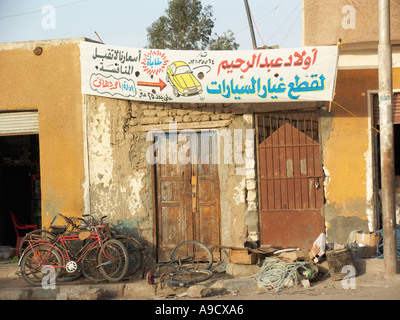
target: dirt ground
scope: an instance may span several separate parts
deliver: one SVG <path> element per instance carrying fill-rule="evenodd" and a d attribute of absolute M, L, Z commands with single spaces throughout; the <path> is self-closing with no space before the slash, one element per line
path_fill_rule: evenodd
<path fill-rule="evenodd" d="M 355 279 L 355 285 L 352 289 L 348 281 L 343 287 L 342 281 L 336 281 L 329 279 L 320 282 L 312 283 L 309 288 L 304 288 L 300 286 L 284 289 L 278 292 L 268 291 L 262 288 L 255 290 L 245 290 L 238 292 L 229 292 L 226 296 L 216 297 L 210 297 L 206 299 L 217 299 L 246 300 L 400 300 L 400 274 L 391 280 L 385 279 L 379 275 L 368 276 L 364 275 Z"/>
<path fill-rule="evenodd" d="M 386 279 L 380 274 L 365 274 L 354 278 L 343 280 L 333 280 L 329 276 L 324 279 L 320 279 L 310 282 L 310 287 L 305 288 L 300 284 L 294 287 L 281 289 L 280 291 L 268 290 L 259 286 L 257 289 L 229 290 L 220 294 L 212 294 L 197 299 L 200 300 L 272 300 L 400 300 L 400 273 L 390 279 Z M 172 295 L 170 296 L 159 296 L 154 298 L 158 300 L 185 300 L 190 299 L 185 296 Z"/>
<path fill-rule="evenodd" d="M 191 298 L 184 292 L 187 290 L 180 290 L 174 294 L 163 294 L 160 292 L 156 294 L 149 286 L 146 280 L 139 280 L 125 282 L 115 285 L 120 287 L 142 288 L 138 295 L 130 296 L 126 294 L 126 290 L 120 295 L 114 296 L 111 300 L 151 300 L 158 303 L 187 300 L 207 301 L 217 303 L 220 301 L 238 301 L 286 300 L 382 300 L 400 300 L 400 273 L 390 279 L 385 278 L 381 272 L 375 272 L 361 274 L 354 278 L 334 281 L 328 274 L 324 274 L 310 282 L 310 287 L 304 287 L 300 284 L 295 287 L 289 288 L 285 288 L 277 292 L 272 290 L 268 290 L 260 286 L 256 287 L 234 290 L 227 289 L 221 292 L 211 292 L 200 298 Z M 21 279 L 2 279 L 0 282 L 0 291 L 8 289 L 16 289 L 21 290 L 32 289 Z M 224 274 L 219 275 L 215 275 L 211 281 L 217 281 L 228 277 Z M 254 280 L 248 277 L 243 279 L 250 282 Z M 78 281 L 70 283 L 72 285 L 78 285 Z M 105 284 L 106 289 L 109 286 Z"/>
<path fill-rule="evenodd" d="M 385 279 L 380 275 L 363 275 L 356 278 L 355 288 L 344 289 L 341 281 L 335 281 L 329 278 L 316 282 L 312 282 L 309 288 L 298 287 L 288 288 L 278 292 L 267 291 L 263 288 L 251 290 L 228 291 L 224 294 L 214 295 L 196 299 L 190 299 L 186 297 L 168 296 L 152 300 L 149 310 L 154 319 L 161 319 L 170 312 L 175 312 L 176 318 L 186 318 L 190 319 L 205 315 L 212 319 L 217 319 L 224 316 L 229 319 L 233 317 L 248 319 L 254 318 L 297 317 L 308 317 L 313 318 L 330 315 L 346 318 L 353 317 L 370 317 L 378 312 L 383 312 L 381 303 L 385 300 L 395 301 L 400 299 L 400 274 L 392 279 Z M 392 308 L 397 308 L 397 303 Z"/>

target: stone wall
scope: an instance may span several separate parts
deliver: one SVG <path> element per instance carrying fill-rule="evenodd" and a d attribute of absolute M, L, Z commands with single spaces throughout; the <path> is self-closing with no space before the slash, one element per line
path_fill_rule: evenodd
<path fill-rule="evenodd" d="M 220 185 L 221 223 L 221 244 L 229 246 L 242 246 L 249 236 L 256 240 L 258 232 L 257 191 L 254 148 L 253 114 L 233 114 L 231 105 L 211 104 L 159 104 L 86 96 L 88 149 L 90 184 L 90 207 L 93 214 L 108 215 L 110 223 L 121 232 L 133 235 L 147 245 L 149 256 L 153 253 L 155 236 L 154 231 L 154 188 L 152 171 L 153 167 L 146 159 L 146 151 L 152 144 L 147 133 L 151 130 L 161 130 L 167 133 L 172 122 L 177 130 L 189 129 L 196 130 L 211 129 L 223 134 L 239 130 L 242 134 L 241 143 L 233 144 L 234 151 L 242 155 L 241 159 L 233 159 L 228 163 L 221 162 L 218 166 Z M 250 130 L 246 137 L 246 128 Z"/>

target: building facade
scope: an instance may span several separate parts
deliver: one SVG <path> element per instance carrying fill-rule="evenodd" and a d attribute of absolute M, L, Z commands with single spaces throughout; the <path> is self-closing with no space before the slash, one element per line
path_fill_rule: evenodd
<path fill-rule="evenodd" d="M 334 101 L 323 114 L 321 119 L 323 124 L 323 161 L 325 176 L 325 217 L 328 240 L 334 242 L 345 243 L 350 232 L 355 230 L 374 231 L 382 228 L 379 192 L 380 188 L 379 113 L 378 92 L 379 88 L 378 77 L 378 3 L 364 3 L 336 0 L 328 6 L 320 1 L 303 0 L 303 46 L 340 44 L 338 71 Z M 396 185 L 396 192 L 399 193 L 399 167 L 398 152 L 400 138 L 398 128 L 400 124 L 398 116 L 400 83 L 400 21 L 396 18 L 400 13 L 400 6 L 392 0 L 390 9 L 391 13 L 391 22 L 393 90 L 394 125 Z"/>
<path fill-rule="evenodd" d="M 3 44 L 0 51 L 1 83 L 0 114 L 2 118 L 1 141 L 3 206 L 2 211 L 2 242 L 13 245 L 12 222 L 8 212 L 13 211 L 23 223 L 33 223 L 46 227 L 57 213 L 79 217 L 86 213 L 99 217 L 106 215 L 110 224 L 120 232 L 133 235 L 146 245 L 149 256 L 162 260 L 168 259 L 170 251 L 182 240 L 196 239 L 210 246 L 242 246 L 247 242 L 264 246 L 296 246 L 309 248 L 319 233 L 324 232 L 323 209 L 323 176 L 320 153 L 321 125 L 319 115 L 324 102 L 312 101 L 268 103 L 241 103 L 177 102 L 155 95 L 160 101 L 142 101 L 82 93 L 82 43 L 92 43 L 86 39 L 58 40 Z M 260 97 L 266 97 L 266 85 L 261 86 L 260 80 L 252 80 L 253 86 L 243 86 L 239 94 L 249 94 L 258 87 Z M 188 157 L 189 162 L 171 161 L 170 146 L 174 146 L 179 155 Z M 217 258 L 224 258 L 226 253 L 216 248 L 214 252 Z M 151 161 L 165 153 L 168 161 Z M 149 89 L 148 97 L 155 93 Z"/>
<path fill-rule="evenodd" d="M 109 223 L 121 233 L 133 235 L 145 245 L 148 256 L 159 261 L 168 260 L 170 251 L 181 241 L 195 239 L 213 247 L 216 258 L 226 259 L 226 252 L 213 246 L 243 246 L 247 242 L 253 245 L 309 249 L 320 233 L 326 233 L 328 241 L 344 244 L 353 230 L 374 231 L 380 228 L 379 203 L 379 153 L 378 142 L 379 120 L 376 116 L 376 95 L 378 90 L 377 43 L 373 32 L 361 32 L 350 38 L 353 25 L 352 11 L 345 2 L 326 8 L 314 1 L 304 0 L 304 46 L 315 51 L 318 46 L 335 46 L 341 41 L 335 94 L 331 103 L 325 101 L 330 99 L 282 102 L 279 95 L 290 87 L 292 100 L 296 87 L 299 92 L 319 90 L 324 78 L 307 82 L 310 86 L 284 82 L 281 70 L 267 75 L 276 83 L 267 87 L 274 100 L 264 103 L 240 100 L 245 94 L 267 98 L 259 77 L 248 78 L 248 85 L 239 87 L 232 82 L 210 82 L 207 87 L 196 84 L 194 90 L 179 84 L 174 69 L 185 65 L 175 60 L 166 79 L 158 82 L 157 74 L 151 69 L 161 65 L 162 52 L 119 56 L 118 64 L 106 65 L 110 51 L 101 51 L 101 44 L 88 55 L 83 55 L 82 43 L 95 43 L 87 38 L 0 44 L 0 120 L 3 124 L 0 130 L 1 153 L 0 164 L 2 200 L 0 242 L 13 245 L 14 237 L 9 211 L 14 211 L 23 223 L 36 222 L 46 227 L 58 212 L 72 216 L 92 214 L 98 217 L 106 215 Z M 263 65 L 259 57 L 275 50 L 260 50 L 258 56 L 219 64 L 218 72 L 230 76 L 241 68 L 243 81 L 247 69 Z M 400 87 L 399 68 L 400 58 L 398 21 L 393 21 L 393 81 L 396 99 Z M 192 101 L 184 95 L 200 96 L 206 90 L 211 94 L 225 96 L 236 94 L 236 101 Z M 82 69 L 87 57 L 97 71 L 89 75 L 92 94 L 83 90 L 85 79 Z M 130 94 L 134 91 L 146 100 L 104 94 L 99 91 L 117 89 L 117 83 Z M 194 69 L 204 63 L 213 64 L 204 55 L 187 63 Z M 141 69 L 134 69 L 125 61 L 148 59 Z M 366 8 L 354 6 L 355 17 L 369 18 Z M 121 83 L 115 74 L 131 74 L 138 79 Z M 139 80 L 140 72 L 153 76 L 151 83 Z M 207 77 L 207 70 L 191 74 L 201 80 Z M 317 23 L 324 16 L 329 16 L 328 23 Z M 284 61 L 275 60 L 275 67 L 283 67 Z M 308 62 L 302 66 L 306 69 L 313 59 L 311 54 Z M 171 95 L 165 94 L 164 88 L 171 88 Z M 189 161 L 176 161 L 178 156 Z M 302 57 L 300 48 L 294 52 Z M 150 54 L 160 55 L 152 60 Z"/>
<path fill-rule="evenodd" d="M 85 156 L 84 139 L 84 120 L 82 116 L 82 97 L 80 85 L 80 65 L 79 60 L 80 52 L 77 43 L 83 39 L 42 41 L 0 44 L 0 109 L 1 123 L 0 127 L 1 157 L 0 161 L 1 199 L 0 241 L 5 245 L 15 245 L 15 233 L 10 214 L 12 210 L 21 224 L 48 225 L 57 212 L 71 213 L 81 216 L 85 211 L 85 197 L 86 197 L 84 160 Z"/>

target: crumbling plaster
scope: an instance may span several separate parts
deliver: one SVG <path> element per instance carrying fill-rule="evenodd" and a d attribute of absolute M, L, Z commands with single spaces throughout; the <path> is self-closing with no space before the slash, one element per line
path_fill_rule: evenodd
<path fill-rule="evenodd" d="M 90 211 L 97 216 L 107 215 L 112 226 L 121 232 L 133 235 L 146 244 L 150 252 L 154 245 L 154 188 L 152 171 L 153 167 L 146 159 L 146 152 L 152 142 L 147 140 L 147 132 L 153 128 L 168 130 L 169 123 L 173 121 L 177 123 L 178 129 L 182 126 L 195 129 L 205 128 L 209 125 L 214 130 L 253 129 L 252 115 L 233 115 L 229 105 L 155 104 L 90 96 L 87 96 L 87 133 Z M 254 156 L 254 142 L 246 142 L 246 134 L 244 130 L 241 148 L 243 159 L 241 164 L 221 162 L 218 166 L 220 186 L 221 220 L 221 243 L 225 245 L 242 246 L 250 232 L 257 235 L 258 221 L 256 183 Z"/>

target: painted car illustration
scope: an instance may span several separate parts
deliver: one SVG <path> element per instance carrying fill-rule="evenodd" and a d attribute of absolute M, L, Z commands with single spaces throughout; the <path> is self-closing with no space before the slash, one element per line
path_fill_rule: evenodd
<path fill-rule="evenodd" d="M 173 89 L 173 93 L 176 97 L 183 96 L 188 96 L 202 93 L 202 87 L 199 81 L 193 74 L 190 68 L 186 63 L 181 61 L 176 61 L 178 62 L 174 62 L 168 66 L 166 80 L 172 85 Z"/>

